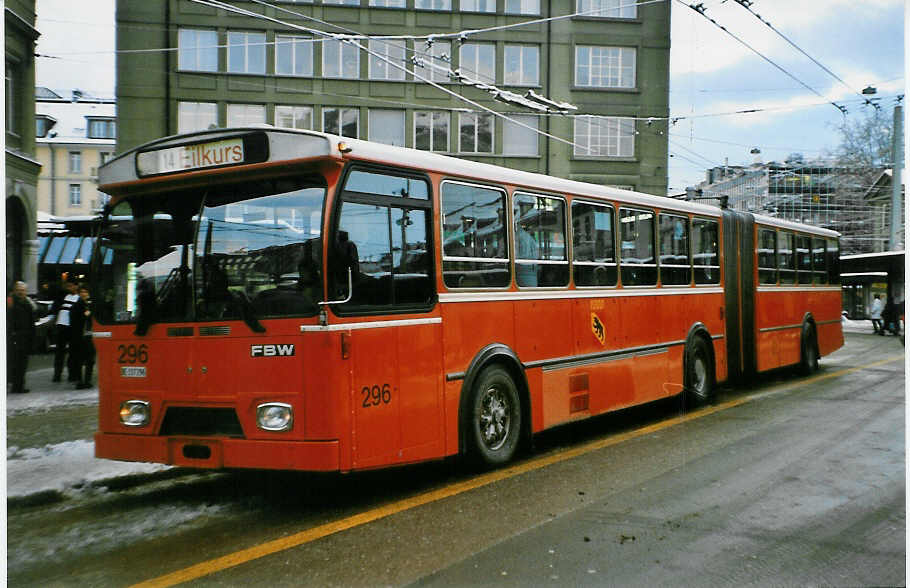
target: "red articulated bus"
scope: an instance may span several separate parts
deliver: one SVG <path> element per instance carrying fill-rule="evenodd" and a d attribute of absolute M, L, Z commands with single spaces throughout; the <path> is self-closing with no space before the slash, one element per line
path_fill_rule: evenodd
<path fill-rule="evenodd" d="M 104 213 L 94 256 L 95 340 L 99 360 L 100 416 L 95 441 L 97 457 L 205 468 L 259 468 L 345 472 L 429 460 L 465 453 L 493 466 L 508 461 L 531 435 L 554 426 L 677 394 L 698 405 L 711 400 L 717 383 L 788 365 L 815 371 L 820 357 L 842 346 L 837 233 L 716 207 L 544 176 L 418 151 L 312 132 L 265 128 L 211 130 L 156 140 L 122 155 L 100 169 L 100 189 L 113 196 Z"/>

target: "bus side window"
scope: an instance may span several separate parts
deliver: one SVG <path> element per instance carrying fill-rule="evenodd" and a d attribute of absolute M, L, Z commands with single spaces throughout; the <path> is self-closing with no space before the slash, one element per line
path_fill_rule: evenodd
<path fill-rule="evenodd" d="M 826 267 L 825 244 L 825 240 L 821 238 L 812 238 L 812 255 L 813 277 L 813 283 L 821 285 L 827 283 L 828 277 Z"/>
<path fill-rule="evenodd" d="M 780 285 L 795 284 L 795 276 L 794 234 L 789 232 L 780 231 L 778 234 L 778 264 L 780 276 Z"/>
<path fill-rule="evenodd" d="M 654 245 L 654 213 L 650 211 L 626 209 L 620 209 L 619 220 L 621 245 L 620 260 L 621 281 L 624 286 L 657 285 L 657 266 L 655 262 Z"/>
<path fill-rule="evenodd" d="M 692 220 L 693 263 L 695 278 L 695 284 L 720 284 L 719 241 L 719 226 L 717 221 L 697 218 Z"/>
<path fill-rule="evenodd" d="M 514 193 L 513 198 L 513 211 L 515 242 L 515 269 L 517 285 L 521 287 L 552 287 L 567 286 L 569 281 L 569 271 L 566 244 L 565 201 L 561 199 L 521 193 Z"/>
<path fill-rule="evenodd" d="M 827 263 L 828 281 L 829 284 L 840 284 L 840 266 L 839 261 L 840 257 L 839 248 L 839 242 L 834 239 L 829 239 L 825 241 L 827 245 L 826 250 Z"/>
<path fill-rule="evenodd" d="M 798 284 L 812 284 L 812 278 L 811 240 L 810 236 L 799 235 L 796 239 L 797 265 L 798 273 Z"/>
<path fill-rule="evenodd" d="M 581 202 L 572 202 L 573 234 L 573 263 L 574 281 L 576 286 L 615 286 L 617 282 L 617 268 L 614 235 L 614 211 L 610 206 Z"/>
<path fill-rule="evenodd" d="M 776 231 L 769 229 L 760 229 L 758 239 L 757 263 L 758 267 L 758 284 L 777 285 L 777 269 L 776 250 L 777 240 Z"/>
<path fill-rule="evenodd" d="M 689 223 L 686 217 L 665 214 L 661 213 L 659 218 L 660 276 L 662 285 L 689 285 L 691 278 L 691 269 L 689 253 Z"/>
<path fill-rule="evenodd" d="M 505 219 L 507 213 L 505 191 L 486 187 L 452 182 L 443 182 L 441 190 L 443 217 L 443 277 L 445 285 L 450 288 L 474 288 L 507 287 L 511 281 Z"/>

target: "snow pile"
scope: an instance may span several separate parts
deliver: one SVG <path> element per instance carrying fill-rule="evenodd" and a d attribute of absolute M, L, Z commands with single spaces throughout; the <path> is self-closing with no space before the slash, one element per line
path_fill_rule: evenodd
<path fill-rule="evenodd" d="M 147 474 L 170 468 L 161 464 L 122 462 L 94 458 L 94 443 L 90 440 L 75 440 L 47 446 L 40 448 L 27 448 L 7 447 L 7 498 L 26 496 L 46 491 L 68 492 L 82 487 L 94 481 L 136 474 Z"/>

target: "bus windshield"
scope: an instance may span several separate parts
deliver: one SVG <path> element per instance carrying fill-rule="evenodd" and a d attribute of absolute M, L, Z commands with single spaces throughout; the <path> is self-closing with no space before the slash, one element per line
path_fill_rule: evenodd
<path fill-rule="evenodd" d="M 244 320 L 255 332 L 264 330 L 259 319 L 315 315 L 323 297 L 321 263 L 322 258 L 321 227 L 326 190 L 324 180 L 318 177 L 293 180 L 275 180 L 239 185 L 129 197 L 119 201 L 105 215 L 95 259 L 98 293 L 96 316 L 101 323 L 137 323 L 136 334 L 144 334 L 151 324 L 196 321 Z"/>

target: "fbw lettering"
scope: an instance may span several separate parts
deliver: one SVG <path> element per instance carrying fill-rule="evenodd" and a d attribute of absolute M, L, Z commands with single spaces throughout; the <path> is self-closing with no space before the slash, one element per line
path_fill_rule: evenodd
<path fill-rule="evenodd" d="M 251 357 L 270 357 L 295 356 L 295 344 L 264 344 L 262 345 L 251 345 Z"/>

